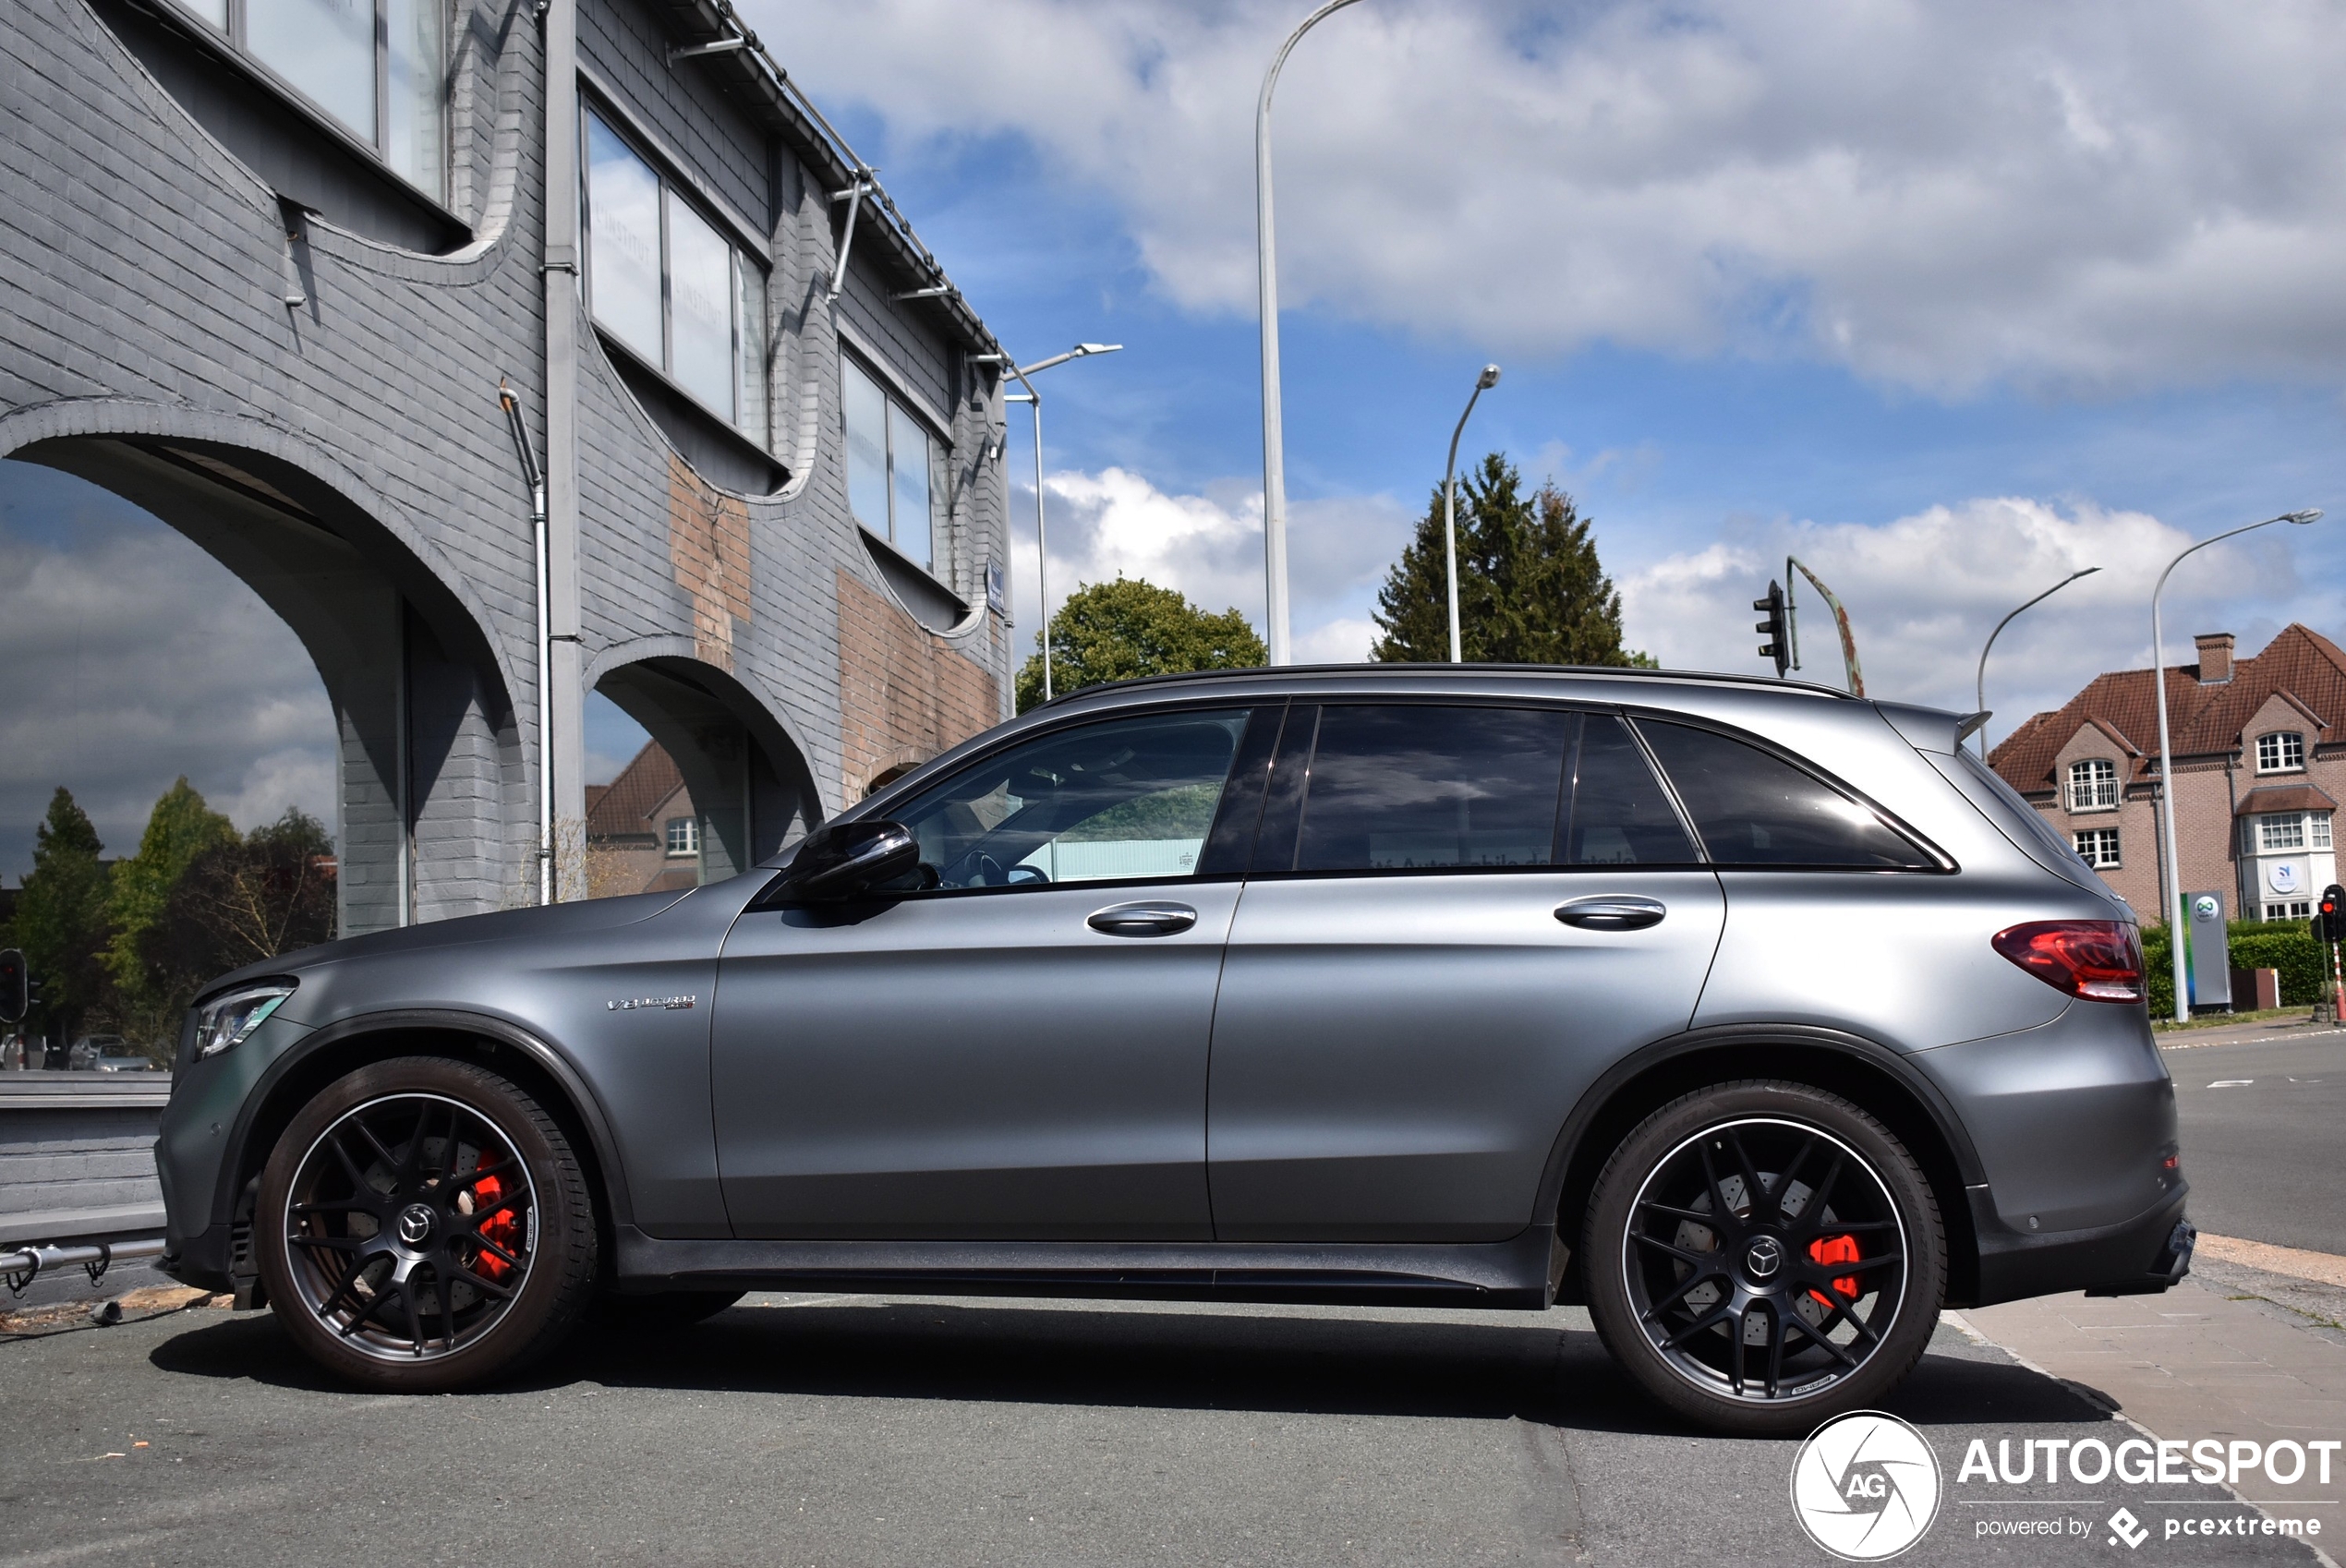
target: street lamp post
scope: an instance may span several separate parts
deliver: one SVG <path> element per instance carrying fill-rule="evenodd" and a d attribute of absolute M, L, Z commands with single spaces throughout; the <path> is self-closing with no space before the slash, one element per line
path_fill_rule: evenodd
<path fill-rule="evenodd" d="M 1989 654 L 2001 632 L 2021 613 L 2086 575 L 2098 572 L 2100 568 L 2089 567 L 2077 571 L 2010 612 L 1999 622 L 1987 640 L 1979 658 L 1976 686 L 1976 710 L 1983 714 L 1988 710 L 1984 696 L 1984 672 Z M 1983 717 L 1978 730 L 1980 756 L 1984 762 L 1988 754 L 1986 722 Z"/>
<path fill-rule="evenodd" d="M 1455 528 L 1455 459 L 1464 428 L 1481 392 L 1495 386 L 1501 378 L 1501 367 L 1489 363 L 1481 372 L 1449 444 L 1444 490 L 1444 513 L 1447 580 L 1447 604 L 1449 660 L 1454 664 L 1463 662 Z"/>
<path fill-rule="evenodd" d="M 1270 113 L 1276 79 L 1288 55 L 1304 33 L 1326 17 L 1356 0 L 1328 0 L 1305 18 L 1282 42 L 1266 69 L 1258 103 L 1256 146 L 1258 258 L 1264 489 L 1264 509 L 1266 593 L 1265 624 L 1269 661 L 1274 667 L 1290 663 L 1284 476 L 1270 128 Z"/>
<path fill-rule="evenodd" d="M 2163 643 L 2160 599 L 2167 578 L 2186 557 L 2211 545 L 2276 523 L 2308 525 L 2323 515 L 2317 508 L 2284 513 L 2201 540 L 2180 552 L 2159 574 L 2152 597 L 2153 644 L 2153 680 L 2157 701 L 2160 753 L 2160 809 L 2162 841 L 2169 886 L 2165 890 L 2165 915 L 2171 934 L 2175 1021 L 2185 1022 L 2189 1018 L 2185 946 L 2186 921 L 2182 916 L 2183 891 L 2174 824 L 2174 782 L 2170 733 L 2169 706 L 2164 681 Z"/>
<path fill-rule="evenodd" d="M 1007 366 L 1009 372 L 1027 389 L 1023 394 L 1006 394 L 1005 401 L 1029 403 L 1034 417 L 1034 484 L 1038 549 L 1038 614 L 1040 619 L 1045 701 L 1053 696 L 1047 588 L 1047 546 L 1044 492 L 1044 468 L 1041 401 L 1029 377 L 1068 361 L 1122 350 L 1122 344 L 1082 343 L 1070 350 L 1024 367 Z"/>

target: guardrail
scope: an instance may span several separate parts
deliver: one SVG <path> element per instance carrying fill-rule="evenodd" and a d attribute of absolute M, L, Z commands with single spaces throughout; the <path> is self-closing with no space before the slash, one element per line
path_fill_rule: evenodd
<path fill-rule="evenodd" d="M 0 1072 L 0 1249 L 42 1243 L 108 1243 L 160 1236 L 165 1217 L 151 1151 L 172 1081 L 168 1074 L 121 1075 L 34 1070 Z"/>

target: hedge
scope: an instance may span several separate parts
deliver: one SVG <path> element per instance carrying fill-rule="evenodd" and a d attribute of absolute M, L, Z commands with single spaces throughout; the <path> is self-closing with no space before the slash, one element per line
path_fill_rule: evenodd
<path fill-rule="evenodd" d="M 2282 1007 L 2310 1006 L 2320 1000 L 2331 963 L 2327 948 L 2313 938 L 2303 922 L 2232 922 L 2228 928 L 2228 957 L 2232 969 L 2271 968 L 2279 971 Z M 2143 941 L 2148 975 L 2149 1011 L 2154 1019 L 2173 1017 L 2172 954 L 2166 927 L 2154 926 L 2144 929 Z"/>

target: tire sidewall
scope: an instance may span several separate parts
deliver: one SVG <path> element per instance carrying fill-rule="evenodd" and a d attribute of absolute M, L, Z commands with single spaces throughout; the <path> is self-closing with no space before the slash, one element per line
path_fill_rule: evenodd
<path fill-rule="evenodd" d="M 402 1057 L 369 1065 L 332 1082 L 302 1107 L 281 1135 L 262 1170 L 255 1212 L 256 1263 L 276 1317 L 304 1353 L 338 1376 L 373 1388 L 409 1393 L 438 1392 L 466 1386 L 516 1369 L 549 1349 L 570 1328 L 592 1285 L 595 1235 L 589 1197 L 566 1137 L 528 1094 L 512 1082 L 471 1064 L 436 1057 Z M 297 1282 L 287 1236 L 292 1187 L 304 1160 L 326 1130 L 355 1108 L 386 1098 L 409 1094 L 436 1096 L 455 1102 L 495 1127 L 519 1158 L 533 1188 L 538 1231 L 529 1268 L 516 1298 L 480 1337 L 448 1354 L 405 1361 L 381 1358 L 353 1346 L 318 1319 Z"/>
<path fill-rule="evenodd" d="M 1784 1082 L 1747 1081 L 1718 1085 L 1687 1094 L 1654 1112 L 1618 1145 L 1597 1181 L 1584 1232 L 1587 1292 L 1592 1323 L 1608 1349 L 1647 1391 L 1681 1414 L 1708 1427 L 1745 1435 L 1792 1435 L 1805 1432 L 1832 1415 L 1878 1403 L 1917 1360 L 1935 1328 L 1945 1288 L 1944 1229 L 1932 1189 L 1909 1152 L 1882 1125 L 1855 1104 L 1821 1090 Z M 1905 1228 L 1907 1272 L 1895 1318 L 1882 1344 L 1856 1372 L 1809 1396 L 1762 1405 L 1742 1401 L 1696 1386 L 1668 1363 L 1642 1329 L 1624 1277 L 1625 1237 L 1634 1200 L 1663 1160 L 1691 1139 L 1723 1123 L 1760 1118 L 1794 1122 L 1837 1139 L 1865 1159 L 1888 1191 Z"/>

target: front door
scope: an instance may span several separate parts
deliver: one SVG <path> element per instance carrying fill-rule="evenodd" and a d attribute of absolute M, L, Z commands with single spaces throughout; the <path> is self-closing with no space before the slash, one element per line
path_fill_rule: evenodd
<path fill-rule="evenodd" d="M 1721 934 L 1723 897 L 1627 726 L 1613 713 L 1494 706 L 1335 703 L 1289 712 L 1250 876 L 1233 927 L 1213 1039 L 1208 1164 L 1217 1236 L 1226 1240 L 1475 1241 L 1508 1237 L 1531 1221 L 1539 1182 L 1564 1121 L 1582 1093 L 1624 1051 L 1687 1028 Z"/>
<path fill-rule="evenodd" d="M 1215 986 L 1243 864 L 1217 875 L 1206 846 L 1249 714 L 1224 708 L 1166 711 L 1059 727 L 973 763 L 890 813 L 920 838 L 925 888 L 853 907 L 753 910 L 738 922 L 723 950 L 713 1020 L 715 1113 L 724 1197 L 737 1236 L 766 1238 L 1199 1239 L 1211 1236 L 1203 1164 L 1207 1056 Z"/>

